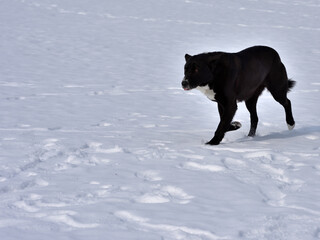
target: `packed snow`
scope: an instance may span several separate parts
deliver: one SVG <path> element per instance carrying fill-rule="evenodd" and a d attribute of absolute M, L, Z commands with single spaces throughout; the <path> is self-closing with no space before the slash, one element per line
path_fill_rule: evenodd
<path fill-rule="evenodd" d="M 65 240 L 69 239 L 88 240 L 114 239 L 129 240 L 211 240 L 215 239 L 278 240 L 320 239 L 320 113 L 319 109 L 320 71 L 320 0 L 245 0 L 241 1 L 203 0 L 129 0 L 106 1 L 98 0 L 1 0 L 0 5 L 0 112 L 0 239 L 7 240 L 30 239 Z M 293 131 L 288 131 L 283 108 L 265 91 L 258 101 L 259 124 L 256 138 L 247 137 L 250 125 L 249 114 L 243 103 L 238 103 L 238 110 L 234 119 L 242 123 L 242 129 L 228 133 L 219 146 L 204 145 L 211 138 L 219 121 L 217 106 L 196 90 L 185 92 L 180 88 L 183 75 L 184 55 L 215 51 L 235 52 L 254 45 L 269 45 L 277 50 L 287 68 L 288 75 L 298 83 L 288 96 L 292 103 L 296 126 Z"/>

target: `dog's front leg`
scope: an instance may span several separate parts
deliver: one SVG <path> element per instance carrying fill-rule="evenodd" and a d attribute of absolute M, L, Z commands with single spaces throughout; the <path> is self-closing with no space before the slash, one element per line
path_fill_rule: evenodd
<path fill-rule="evenodd" d="M 237 109 L 237 105 L 236 102 L 235 102 L 220 106 L 223 107 L 223 113 L 221 112 L 219 113 L 222 113 L 220 117 L 221 117 L 221 119 L 214 136 L 207 144 L 212 145 L 218 145 L 222 140 L 226 132 L 229 130 L 231 122 L 234 116 Z"/>

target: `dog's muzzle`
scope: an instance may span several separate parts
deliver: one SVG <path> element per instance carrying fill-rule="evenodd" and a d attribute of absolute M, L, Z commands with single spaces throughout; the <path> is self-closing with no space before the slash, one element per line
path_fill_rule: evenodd
<path fill-rule="evenodd" d="M 188 80 L 184 77 L 181 84 L 183 89 L 186 90 L 190 90 L 190 88 Z"/>

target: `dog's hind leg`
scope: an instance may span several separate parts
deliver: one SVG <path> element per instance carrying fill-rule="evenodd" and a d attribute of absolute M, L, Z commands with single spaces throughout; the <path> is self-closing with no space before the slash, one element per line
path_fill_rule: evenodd
<path fill-rule="evenodd" d="M 276 92 L 278 93 L 272 94 L 275 100 L 281 104 L 284 108 L 285 109 L 286 119 L 287 125 L 289 130 L 292 130 L 295 126 L 295 122 L 292 113 L 291 101 L 285 96 L 287 95 L 282 93 Z"/>
<path fill-rule="evenodd" d="M 259 118 L 258 120 L 257 110 L 256 107 L 258 99 L 260 95 L 264 89 L 264 86 L 262 86 L 258 88 L 255 93 L 252 97 L 245 101 L 246 106 L 250 114 L 250 122 L 251 120 L 250 130 L 248 134 L 248 136 L 253 137 L 255 136 L 258 122 Z"/>
<path fill-rule="evenodd" d="M 289 90 L 289 82 L 284 65 L 280 62 L 277 69 L 269 74 L 267 84 L 267 88 L 270 92 L 275 100 L 281 104 L 284 107 L 286 116 L 286 120 L 288 127 L 289 131 L 293 129 L 295 125 L 295 122 L 292 113 L 291 101 L 287 98 L 287 93 Z"/>

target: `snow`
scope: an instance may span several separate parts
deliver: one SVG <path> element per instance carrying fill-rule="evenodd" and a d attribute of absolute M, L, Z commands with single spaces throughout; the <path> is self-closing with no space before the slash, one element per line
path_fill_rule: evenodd
<path fill-rule="evenodd" d="M 319 123 L 320 57 L 319 1 L 259 0 L 228 1 L 190 0 L 167 1 L 163 0 L 102 1 L 95 0 L 2 0 L 0 4 L 0 92 L 1 96 L 0 109 L 0 239 L 10 240 L 23 239 L 94 239 L 202 240 L 221 239 L 275 239 L 320 239 L 320 127 Z M 219 120 L 217 107 L 198 91 L 184 92 L 180 86 L 183 75 L 184 55 L 212 51 L 238 51 L 253 45 L 269 45 L 278 51 L 287 68 L 288 75 L 298 83 L 288 96 L 292 103 L 296 125 L 293 131 L 287 130 L 283 108 L 266 91 L 258 101 L 259 124 L 256 138 L 246 137 L 249 130 L 249 115 L 243 103 L 239 103 L 235 120 L 242 122 L 242 129 L 228 133 L 219 146 L 208 146 L 203 143 L 211 139 Z"/>

